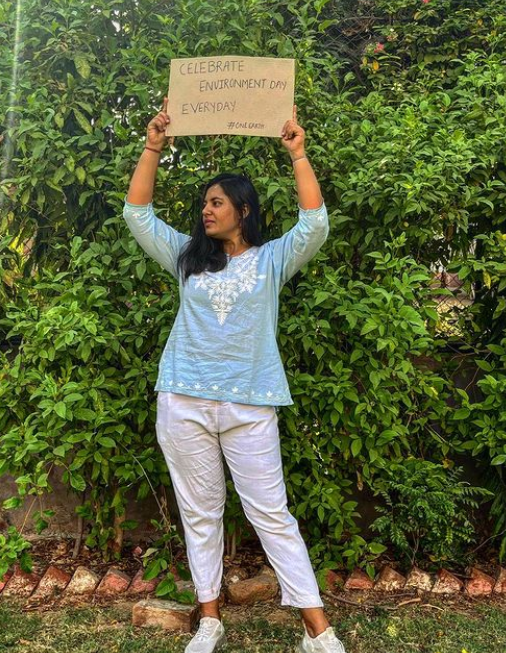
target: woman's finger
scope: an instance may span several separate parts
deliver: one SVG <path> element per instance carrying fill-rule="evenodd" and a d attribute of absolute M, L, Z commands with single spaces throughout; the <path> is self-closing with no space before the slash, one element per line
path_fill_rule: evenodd
<path fill-rule="evenodd" d="M 293 120 L 287 120 L 283 127 L 282 134 L 283 137 L 291 137 L 291 133 L 292 134 L 294 129 L 294 125 Z"/>
<path fill-rule="evenodd" d="M 168 97 L 164 97 L 163 102 L 162 113 L 163 113 L 167 114 L 168 104 Z"/>
<path fill-rule="evenodd" d="M 291 140 L 298 134 L 303 133 L 301 128 L 295 121 L 291 120 L 285 124 L 283 131 L 283 136 Z"/>
<path fill-rule="evenodd" d="M 295 123 L 297 123 L 297 105 L 293 105 L 293 118 L 292 118 Z"/>
<path fill-rule="evenodd" d="M 161 115 L 160 115 L 156 117 L 154 122 L 155 122 L 156 127 L 161 131 L 162 130 L 165 128 L 165 120 L 163 116 Z"/>

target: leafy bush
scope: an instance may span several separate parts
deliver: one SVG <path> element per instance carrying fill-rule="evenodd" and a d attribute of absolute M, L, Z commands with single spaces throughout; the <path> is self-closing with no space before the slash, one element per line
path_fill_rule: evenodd
<path fill-rule="evenodd" d="M 465 546 L 475 539 L 474 527 L 471 520 L 472 509 L 479 507 L 478 497 L 488 497 L 491 493 L 482 488 L 470 487 L 469 483 L 456 480 L 461 476 L 462 468 L 447 469 L 443 466 L 424 460 L 408 458 L 404 462 L 390 465 L 385 471 L 385 477 L 376 483 L 376 494 L 382 497 L 387 506 L 377 506 L 376 510 L 383 515 L 372 523 L 371 528 L 379 532 L 381 541 L 392 543 L 397 553 L 411 565 L 420 560 L 438 563 L 461 563 L 465 553 Z"/>
<path fill-rule="evenodd" d="M 296 101 L 331 219 L 331 234 L 320 256 L 282 290 L 279 340 L 296 405 L 279 411 L 283 453 L 290 502 L 305 531 L 313 561 L 320 568 L 361 565 L 371 572 L 385 545 L 364 538 L 358 508 L 361 494 L 383 491 L 396 500 L 388 473 L 411 458 L 430 471 L 430 492 L 440 487 L 460 488 L 452 468 L 456 455 L 471 454 L 490 470 L 484 481 L 497 493 L 490 511 L 490 530 L 503 541 L 500 556 L 506 555 L 504 463 L 504 336 L 506 327 L 504 209 L 506 194 L 505 139 L 505 2 L 383 0 L 373 2 L 213 0 L 54 2 L 25 1 L 19 19 L 19 40 L 15 49 L 15 3 L 0 6 L 0 89 L 10 89 L 9 106 L 0 106 L 5 174 L 0 183 L 1 277 L 0 474 L 13 473 L 20 493 L 6 504 L 15 508 L 25 496 L 51 491 L 51 471 L 61 466 L 66 483 L 81 497 L 79 513 L 88 523 L 88 542 L 111 556 L 120 550 L 123 530 L 134 526 L 125 514 L 128 492 L 139 498 L 169 480 L 154 438 L 154 384 L 158 360 L 178 304 L 175 283 L 137 248 L 118 216 L 148 119 L 162 103 L 170 58 L 222 54 L 293 57 L 297 59 Z M 160 167 L 154 203 L 160 216 L 187 233 L 196 213 L 196 188 L 218 169 L 245 172 L 255 181 L 265 211 L 268 238 L 277 237 L 294 223 L 296 209 L 291 169 L 279 145 L 270 139 L 234 137 L 180 138 Z M 474 300 L 448 334 L 434 300 L 444 292 L 431 289 L 434 270 L 443 266 L 458 273 Z M 457 517 L 486 494 L 463 486 L 451 496 Z M 473 536 L 470 518 L 455 522 L 456 533 L 437 532 L 462 544 Z M 227 505 L 227 532 L 244 529 L 235 498 Z M 417 502 L 406 504 L 405 525 L 419 517 Z M 438 557 L 450 554 L 431 539 L 426 552 Z M 472 374 L 465 388 L 459 380 L 463 358 Z M 151 560 L 168 560 L 163 541 Z M 13 54 L 18 53 L 17 84 L 12 86 Z"/>
<path fill-rule="evenodd" d="M 15 563 L 19 564 L 20 568 L 24 571 L 28 573 L 32 571 L 32 563 L 31 558 L 28 552 L 31 546 L 29 542 L 25 540 L 15 527 L 10 526 L 5 535 L 0 533 L 0 581 L 2 581 L 6 573 Z"/>
<path fill-rule="evenodd" d="M 20 281 L 17 303 L 7 303 L 4 324 L 10 328 L 6 338 L 19 338 L 22 344 L 14 357 L 3 354 L 0 419 L 0 475 L 9 472 L 15 476 L 19 495 L 11 499 L 7 507 L 18 507 L 25 496 L 50 491 L 51 471 L 56 467 L 63 467 L 63 481 L 78 494 L 82 502 L 77 513 L 94 524 L 86 540 L 89 546 L 99 545 L 104 552 L 121 549 L 122 531 L 136 526 L 125 517 L 127 493 L 134 488 L 138 499 L 150 493 L 150 486 L 169 481 L 165 464 L 155 442 L 153 393 L 151 389 L 156 373 L 154 351 L 161 347 L 168 332 L 167 324 L 161 324 L 171 312 L 171 291 L 162 282 L 159 292 L 152 292 L 149 287 L 159 273 L 158 266 L 146 260 L 126 234 L 120 219 L 110 219 L 89 243 L 76 235 L 66 250 L 70 262 L 66 271 L 56 272 L 46 269 L 24 283 Z"/>

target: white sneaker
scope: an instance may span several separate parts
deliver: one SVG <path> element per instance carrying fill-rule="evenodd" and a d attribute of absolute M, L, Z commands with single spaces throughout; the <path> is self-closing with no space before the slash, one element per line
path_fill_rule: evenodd
<path fill-rule="evenodd" d="M 185 653 L 212 653 L 219 650 L 224 647 L 226 643 L 225 632 L 222 622 L 218 619 L 210 617 L 203 617 L 200 621 L 199 628 L 197 632 L 185 649 Z"/>
<path fill-rule="evenodd" d="M 344 646 L 340 640 L 336 636 L 332 627 L 328 627 L 323 633 L 314 638 L 310 637 L 306 630 L 305 634 L 297 649 L 298 653 L 346 653 Z"/>

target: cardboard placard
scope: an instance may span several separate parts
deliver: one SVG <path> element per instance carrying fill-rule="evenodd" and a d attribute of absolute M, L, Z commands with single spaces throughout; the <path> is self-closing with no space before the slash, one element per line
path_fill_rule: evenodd
<path fill-rule="evenodd" d="M 168 111 L 171 121 L 166 132 L 166 136 L 227 134 L 234 134 L 279 137 L 284 123 L 292 117 L 294 98 L 295 59 L 280 58 L 227 56 L 179 59 L 171 60 L 168 96 L 169 100 Z"/>

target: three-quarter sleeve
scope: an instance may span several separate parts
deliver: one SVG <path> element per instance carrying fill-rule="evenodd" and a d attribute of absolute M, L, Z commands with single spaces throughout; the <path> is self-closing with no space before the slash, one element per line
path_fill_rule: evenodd
<path fill-rule="evenodd" d="M 268 242 L 266 246 L 270 247 L 275 271 L 281 286 L 285 283 L 299 270 L 314 257 L 326 240 L 329 232 L 329 225 L 327 209 L 324 203 L 317 209 L 303 209 L 299 206 L 299 218 L 297 224 L 280 238 Z"/>
<path fill-rule="evenodd" d="M 177 278 L 177 260 L 183 246 L 190 240 L 190 236 L 181 233 L 155 216 L 152 204 L 142 205 L 136 205 L 125 201 L 123 216 L 134 238 L 145 252 L 171 274 Z"/>

